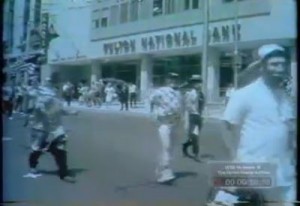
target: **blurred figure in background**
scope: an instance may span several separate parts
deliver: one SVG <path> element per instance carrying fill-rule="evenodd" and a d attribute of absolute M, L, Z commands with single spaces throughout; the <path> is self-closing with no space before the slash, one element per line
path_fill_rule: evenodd
<path fill-rule="evenodd" d="M 13 119 L 12 115 L 13 111 L 13 105 L 14 93 L 13 88 L 11 84 L 7 83 L 3 88 L 3 108 L 6 113 L 9 120 L 11 120 Z"/>
<path fill-rule="evenodd" d="M 134 83 L 130 83 L 129 86 L 129 93 L 130 103 L 130 107 L 132 108 L 136 107 L 137 99 L 137 87 Z"/>
<path fill-rule="evenodd" d="M 124 108 L 124 106 L 127 112 L 128 110 L 128 105 L 129 95 L 128 86 L 125 84 L 121 85 L 118 85 L 118 92 L 119 100 L 121 104 L 121 110 L 120 108 L 121 112 Z"/>
<path fill-rule="evenodd" d="M 106 87 L 105 88 L 105 93 L 106 95 L 105 100 L 106 106 L 110 105 L 113 101 L 115 97 L 116 92 L 112 84 L 113 83 L 107 83 Z"/>

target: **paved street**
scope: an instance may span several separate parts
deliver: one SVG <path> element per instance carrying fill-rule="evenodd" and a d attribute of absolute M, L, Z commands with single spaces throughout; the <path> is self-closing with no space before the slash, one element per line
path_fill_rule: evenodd
<path fill-rule="evenodd" d="M 4 201 L 24 201 L 33 203 L 47 205 L 127 205 L 202 205 L 209 189 L 207 164 L 193 161 L 182 157 L 179 143 L 176 151 L 174 167 L 178 177 L 173 186 L 159 185 L 155 183 L 154 172 L 159 148 L 159 144 L 155 128 L 155 123 L 146 117 L 124 112 L 96 112 L 92 110 L 81 110 L 80 115 L 73 117 L 66 117 L 65 124 L 70 136 L 68 147 L 69 155 L 69 167 L 76 175 L 77 183 L 73 184 L 63 182 L 55 175 L 56 167 L 53 158 L 48 154 L 41 157 L 39 168 L 43 171 L 43 176 L 36 179 L 22 177 L 28 171 L 27 164 L 27 157 L 29 153 L 27 131 L 23 126 L 22 117 L 15 115 L 14 120 L 4 122 L 3 152 L 4 156 Z M 221 137 L 220 123 L 216 120 L 206 121 L 202 132 L 201 147 L 201 152 L 213 154 L 217 160 L 225 160 L 228 155 Z M 182 129 L 179 136 L 178 143 L 184 141 Z"/>

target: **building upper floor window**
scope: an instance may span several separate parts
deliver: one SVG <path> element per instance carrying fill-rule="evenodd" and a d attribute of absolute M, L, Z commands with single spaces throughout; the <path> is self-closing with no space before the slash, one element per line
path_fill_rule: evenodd
<path fill-rule="evenodd" d="M 119 5 L 113 5 L 115 6 L 111 6 L 110 11 L 110 24 L 111 26 L 116 25 L 117 25 L 119 21 L 118 22 L 119 18 Z"/>
<path fill-rule="evenodd" d="M 165 13 L 167 14 L 171 14 L 175 12 L 175 0 L 165 0 Z"/>
<path fill-rule="evenodd" d="M 107 27 L 108 25 L 108 18 L 106 17 L 102 17 L 101 20 L 101 27 Z"/>
<path fill-rule="evenodd" d="M 198 9 L 199 7 L 199 0 L 192 0 L 192 9 Z"/>
<path fill-rule="evenodd" d="M 163 14 L 163 0 L 153 0 L 153 16 L 158 16 Z"/>
<path fill-rule="evenodd" d="M 35 1 L 34 14 L 34 26 L 37 27 L 38 27 L 39 23 L 40 25 L 41 17 L 41 0 L 37 0 Z"/>
<path fill-rule="evenodd" d="M 198 9 L 199 7 L 199 0 L 184 0 L 184 8 L 185 10 L 194 9 Z"/>
<path fill-rule="evenodd" d="M 109 8 L 103 8 L 101 11 L 100 15 L 101 17 L 101 25 L 102 29 L 103 27 L 107 27 L 109 23 L 109 12 L 110 12 Z"/>
<path fill-rule="evenodd" d="M 94 10 L 92 12 L 92 28 L 95 29 L 99 28 L 100 24 L 99 22 L 100 16 L 100 10 L 98 9 Z"/>
<path fill-rule="evenodd" d="M 128 2 L 124 3 L 122 3 L 120 7 L 120 23 L 124 23 L 128 22 Z"/>
<path fill-rule="evenodd" d="M 190 0 L 184 0 L 184 9 L 187 10 L 190 8 Z"/>
<path fill-rule="evenodd" d="M 130 21 L 136 21 L 138 19 L 138 15 L 139 5 L 138 6 L 139 2 L 136 0 L 131 0 L 130 5 L 130 13 L 129 11 L 130 17 Z"/>

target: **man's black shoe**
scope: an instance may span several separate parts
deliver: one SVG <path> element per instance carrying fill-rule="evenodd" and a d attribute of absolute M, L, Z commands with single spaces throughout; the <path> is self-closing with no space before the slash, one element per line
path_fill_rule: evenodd
<path fill-rule="evenodd" d="M 75 177 L 68 175 L 66 176 L 60 178 L 60 179 L 68 183 L 76 183 L 76 181 Z"/>
<path fill-rule="evenodd" d="M 188 148 L 187 142 L 186 144 L 185 142 L 182 146 L 182 150 L 184 158 L 185 157 L 189 157 L 191 155 L 189 155 L 187 150 Z"/>

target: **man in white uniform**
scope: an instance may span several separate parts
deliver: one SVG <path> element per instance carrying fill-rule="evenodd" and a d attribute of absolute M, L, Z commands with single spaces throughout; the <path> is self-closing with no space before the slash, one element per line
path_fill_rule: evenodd
<path fill-rule="evenodd" d="M 261 76 L 255 81 L 249 85 L 241 89 L 236 91 L 229 101 L 224 114 L 224 119 L 227 125 L 227 128 L 233 132 L 233 137 L 239 138 L 239 144 L 236 155 L 236 161 L 241 162 L 258 162 L 273 163 L 277 165 L 276 178 L 276 187 L 267 189 L 258 190 L 263 196 L 266 201 L 283 201 L 288 202 L 295 201 L 296 195 L 295 165 L 294 157 L 295 153 L 296 139 L 294 131 L 295 127 L 296 114 L 289 97 L 286 93 L 284 88 L 281 87 L 283 79 L 288 75 L 288 65 L 286 51 L 281 47 L 274 44 L 262 46 L 258 51 L 261 61 Z M 281 203 L 277 205 L 294 205 L 291 203 Z"/>
<path fill-rule="evenodd" d="M 158 124 L 158 131 L 161 144 L 161 152 L 158 166 L 156 170 L 157 180 L 158 183 L 165 183 L 175 179 L 175 176 L 171 168 L 170 164 L 172 157 L 172 151 L 174 147 L 175 134 L 175 130 L 178 125 L 180 121 L 181 107 L 181 100 L 179 91 L 175 90 L 176 83 L 178 75 L 174 73 L 169 73 L 167 79 L 166 86 L 161 87 L 154 91 L 150 96 L 151 112 L 154 112 L 156 120 Z"/>

